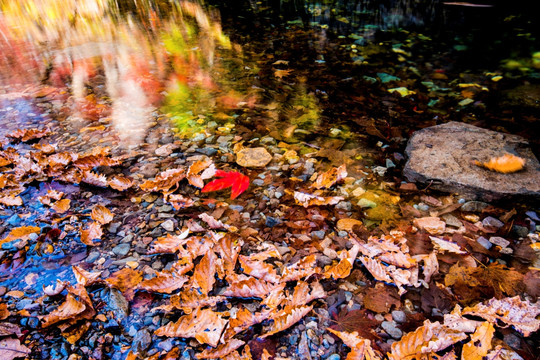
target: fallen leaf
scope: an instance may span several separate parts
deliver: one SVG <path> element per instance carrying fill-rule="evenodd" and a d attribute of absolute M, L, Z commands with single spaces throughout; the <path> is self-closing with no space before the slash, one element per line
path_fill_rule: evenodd
<path fill-rule="evenodd" d="M 82 229 L 81 231 L 81 235 L 80 239 L 83 244 L 90 246 L 94 246 L 98 245 L 98 244 L 101 239 L 102 234 L 103 236 L 103 232 L 100 224 L 96 222 L 92 222 L 87 225 L 86 229 Z M 98 240 L 95 243 L 94 240 Z"/>
<path fill-rule="evenodd" d="M 110 277 L 105 280 L 106 283 L 122 292 L 128 300 L 131 300 L 137 286 L 142 280 L 142 271 L 132 269 L 128 267 L 120 270 L 113 273 Z"/>
<path fill-rule="evenodd" d="M 177 169 L 170 169 L 162 172 L 152 180 L 148 180 L 141 184 L 140 188 L 145 191 L 160 191 L 164 193 L 172 193 L 177 188 L 180 181 L 186 177 L 185 171 L 182 167 Z"/>
<path fill-rule="evenodd" d="M 0 204 L 2 204 L 8 206 L 22 206 L 23 202 L 22 203 L 22 198 L 19 196 L 0 196 Z"/>
<path fill-rule="evenodd" d="M 382 356 L 371 347 L 371 341 L 367 339 L 361 338 L 357 332 L 349 332 L 337 331 L 333 329 L 329 328 L 327 330 L 335 335 L 341 339 L 345 344 L 351 348 L 351 352 L 347 356 L 346 360 L 375 360 L 382 359 Z"/>
<path fill-rule="evenodd" d="M 150 292 L 156 292 L 170 294 L 175 291 L 181 288 L 189 279 L 187 276 L 180 276 L 172 272 L 164 271 L 157 273 L 155 277 L 145 280 L 141 281 L 137 286 L 138 289 L 143 290 Z"/>
<path fill-rule="evenodd" d="M 129 188 L 133 185 L 133 181 L 125 176 L 115 175 L 109 180 L 108 181 L 108 185 L 112 188 L 119 191 L 123 191 Z"/>
<path fill-rule="evenodd" d="M 13 228 L 10 232 L 4 239 L 0 240 L 0 244 L 1 244 L 12 241 L 17 239 L 24 240 L 28 240 L 31 234 L 35 234 L 39 233 L 41 229 L 39 227 L 33 226 L 23 226 L 21 227 Z"/>
<path fill-rule="evenodd" d="M 31 350 L 25 346 L 21 344 L 19 339 L 13 338 L 4 338 L 0 340 L 0 358 L 3 360 L 12 360 L 17 358 L 26 357 L 30 354 Z"/>
<path fill-rule="evenodd" d="M 294 194 L 294 198 L 297 204 L 301 205 L 305 207 L 313 206 L 334 205 L 345 199 L 342 197 L 326 197 L 295 191 Z"/>
<path fill-rule="evenodd" d="M 229 297 L 250 298 L 263 298 L 279 285 L 272 284 L 262 280 L 251 277 L 247 279 L 235 282 L 231 282 L 224 292 L 221 295 Z"/>
<path fill-rule="evenodd" d="M 245 344 L 245 342 L 241 340 L 237 339 L 232 339 L 226 343 L 220 345 L 214 349 L 207 349 L 202 352 L 195 355 L 197 359 L 207 359 L 222 358 L 226 356 L 241 346 Z"/>
<path fill-rule="evenodd" d="M 102 225 L 105 225 L 109 223 L 113 220 L 114 216 L 107 208 L 101 205 L 96 205 L 92 210 L 91 214 L 91 218 L 95 221 Z"/>
<path fill-rule="evenodd" d="M 235 171 L 226 172 L 221 170 L 217 170 L 215 174 L 219 179 L 214 180 L 205 185 L 201 191 L 202 193 L 221 190 L 226 188 L 231 187 L 231 194 L 230 198 L 234 199 L 242 193 L 248 189 L 249 185 L 249 177 Z"/>
<path fill-rule="evenodd" d="M 347 177 L 347 172 L 345 163 L 337 168 L 333 168 L 326 172 L 319 175 L 316 180 L 312 186 L 317 189 L 321 189 L 324 188 L 328 189 L 334 185 Z"/>
<path fill-rule="evenodd" d="M 366 309 L 356 310 L 347 310 L 346 308 L 341 310 L 335 319 L 335 324 L 330 327 L 330 329 L 350 333 L 356 332 L 357 335 L 364 338 L 375 340 L 379 339 L 375 331 L 376 327 L 380 324 Z"/>
<path fill-rule="evenodd" d="M 197 309 L 190 314 L 182 316 L 177 322 L 171 322 L 164 326 L 159 328 L 155 331 L 155 335 L 160 336 L 177 337 L 181 337 L 185 338 L 194 337 L 201 343 L 206 343 L 215 348 L 228 321 L 224 319 L 217 313 L 209 309 Z"/>
<path fill-rule="evenodd" d="M 194 201 L 180 194 L 168 194 L 165 201 L 167 201 L 172 205 L 175 210 L 178 210 L 190 207 L 194 205 Z"/>
<path fill-rule="evenodd" d="M 189 168 L 186 176 L 189 184 L 198 188 L 203 188 L 204 184 L 203 180 L 209 179 L 215 175 L 216 171 L 213 161 L 209 158 L 205 158 L 205 159 L 194 162 Z"/>
<path fill-rule="evenodd" d="M 94 173 L 96 172 L 88 171 L 84 171 L 83 174 L 81 181 L 94 186 L 99 187 L 107 187 L 108 183 L 105 175 Z"/>
<path fill-rule="evenodd" d="M 194 309 L 217 305 L 217 303 L 226 301 L 228 299 L 224 296 L 202 296 L 197 289 L 184 289 L 178 294 L 171 295 L 170 302 L 174 308 L 182 310 L 186 314 L 190 314 Z"/>
<path fill-rule="evenodd" d="M 42 326 L 47 327 L 61 321 L 68 320 L 72 319 L 86 310 L 86 305 L 82 302 L 76 299 L 74 295 L 70 293 L 68 293 L 65 300 L 58 308 L 54 310 L 49 314 L 42 317 Z"/>
<path fill-rule="evenodd" d="M 217 257 L 213 251 L 208 251 L 203 257 L 197 265 L 194 270 L 192 278 L 193 282 L 192 287 L 199 289 L 200 293 L 206 296 L 212 289 L 215 282 L 216 265 Z"/>
<path fill-rule="evenodd" d="M 525 159 L 519 157 L 511 154 L 506 154 L 499 157 L 493 157 L 488 161 L 482 163 L 478 161 L 474 161 L 476 165 L 484 167 L 490 170 L 502 173 L 511 173 L 519 171 L 523 169 L 525 165 Z"/>
<path fill-rule="evenodd" d="M 100 281 L 101 277 L 101 272 L 90 272 L 85 270 L 78 266 L 73 265 L 72 270 L 74 274 L 78 284 L 82 285 L 83 286 L 88 286 Z"/>
<path fill-rule="evenodd" d="M 263 338 L 270 336 L 287 329 L 295 324 L 299 321 L 311 311 L 313 307 L 311 306 L 289 307 L 289 306 L 280 311 L 272 317 L 274 322 L 269 331 L 261 336 Z"/>
<path fill-rule="evenodd" d="M 477 327 L 475 332 L 471 336 L 471 340 L 463 346 L 462 351 L 462 359 L 473 360 L 482 360 L 487 354 L 491 348 L 491 343 L 495 330 L 492 324 L 488 322 L 484 322 L 481 326 Z"/>
<path fill-rule="evenodd" d="M 50 130 L 46 129 L 18 129 L 10 134 L 6 135 L 7 137 L 25 142 L 26 142 L 37 139 L 47 136 L 51 134 Z"/>
<path fill-rule="evenodd" d="M 70 209 L 70 204 L 71 200 L 67 199 L 63 199 L 58 201 L 57 201 L 51 205 L 51 208 L 58 213 L 63 213 Z"/>
<path fill-rule="evenodd" d="M 290 75 L 292 71 L 292 69 L 283 70 L 279 69 L 278 70 L 274 70 L 274 76 L 280 79 L 281 79 Z"/>

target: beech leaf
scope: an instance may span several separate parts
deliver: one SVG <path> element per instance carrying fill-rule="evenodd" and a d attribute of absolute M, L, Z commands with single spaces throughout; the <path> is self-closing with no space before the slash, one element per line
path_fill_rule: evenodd
<path fill-rule="evenodd" d="M 109 223 L 113 220 L 114 216 L 107 208 L 101 205 L 96 205 L 92 210 L 91 214 L 91 218 L 95 221 L 102 225 L 105 225 Z"/>

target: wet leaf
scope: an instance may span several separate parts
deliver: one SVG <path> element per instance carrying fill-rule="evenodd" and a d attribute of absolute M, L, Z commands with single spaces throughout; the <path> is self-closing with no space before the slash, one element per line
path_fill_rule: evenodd
<path fill-rule="evenodd" d="M 180 276 L 172 272 L 163 271 L 157 273 L 155 277 L 141 281 L 136 288 L 150 292 L 156 292 L 170 294 L 175 291 L 181 288 L 189 279 L 187 276 Z"/>
<path fill-rule="evenodd" d="M 200 188 L 204 187 L 204 180 L 208 179 L 212 177 L 216 174 L 216 170 L 212 160 L 210 158 L 206 158 L 203 160 L 199 160 L 193 163 L 189 168 L 186 176 L 190 185 Z"/>
<path fill-rule="evenodd" d="M 70 293 L 68 293 L 65 300 L 59 307 L 49 314 L 42 317 L 42 326 L 47 327 L 52 325 L 58 322 L 66 320 L 70 320 L 74 318 L 78 315 L 82 313 L 86 310 L 86 305 L 82 302 L 76 299 L 74 295 Z"/>
<path fill-rule="evenodd" d="M 0 240 L 0 244 L 1 244 L 12 241 L 13 240 L 19 239 L 24 240 L 28 240 L 31 234 L 36 234 L 40 232 L 40 228 L 35 226 L 21 226 L 23 227 L 18 227 L 11 230 L 10 232 L 4 239 Z"/>
<path fill-rule="evenodd" d="M 8 206 L 20 206 L 23 204 L 22 199 L 20 196 L 0 196 L 0 204 L 2 204 Z"/>
<path fill-rule="evenodd" d="M 0 358 L 3 360 L 12 360 L 18 358 L 26 357 L 30 354 L 31 350 L 25 346 L 21 344 L 19 339 L 13 338 L 4 338 L 0 340 Z"/>
<path fill-rule="evenodd" d="M 173 207 L 176 210 L 178 210 L 190 207 L 194 205 L 194 201 L 180 194 L 169 194 L 166 199 Z"/>
<path fill-rule="evenodd" d="M 177 309 L 181 309 L 185 314 L 190 314 L 194 309 L 207 307 L 216 305 L 217 303 L 222 302 L 227 300 L 225 296 L 212 296 L 208 297 L 200 294 L 197 289 L 184 289 L 178 294 L 172 295 L 170 301 L 172 306 Z"/>
<path fill-rule="evenodd" d="M 186 177 L 185 171 L 182 167 L 177 169 L 170 169 L 162 172 L 152 180 L 148 180 L 141 184 L 140 188 L 145 191 L 160 191 L 164 193 L 171 193 L 177 188 L 180 181 Z"/>
<path fill-rule="evenodd" d="M 72 270 L 74 274 L 78 284 L 82 285 L 83 286 L 88 286 L 93 284 L 101 280 L 101 272 L 90 272 L 85 270 L 80 267 L 74 265 L 73 267 L 72 265 Z"/>
<path fill-rule="evenodd" d="M 92 210 L 91 214 L 91 218 L 95 221 L 102 225 L 105 225 L 109 223 L 113 220 L 114 216 L 107 208 L 101 205 L 96 205 Z"/>
<path fill-rule="evenodd" d="M 98 187 L 107 187 L 108 183 L 105 175 L 100 174 L 90 171 L 84 171 L 82 177 L 81 181 L 88 184 Z"/>
<path fill-rule="evenodd" d="M 382 359 L 382 356 L 371 347 L 371 341 L 367 339 L 362 338 L 357 332 L 353 332 L 337 331 L 333 329 L 329 328 L 327 330 L 341 339 L 344 343 L 346 345 L 351 348 L 351 352 L 347 356 L 346 360 L 364 360 L 362 359 L 371 360 Z"/>
<path fill-rule="evenodd" d="M 328 189 L 334 185 L 347 177 L 346 165 L 344 164 L 337 168 L 333 168 L 326 172 L 319 175 L 316 180 L 313 184 L 312 187 L 319 189 L 325 188 Z"/>
<path fill-rule="evenodd" d="M 0 320 L 3 320 L 10 316 L 10 312 L 8 309 L 7 304 L 3 303 L 0 303 Z M 0 336 L 4 336 L 2 334 L 2 328 L 0 325 Z M 1 326 L 1 322 L 0 324 Z"/>
<path fill-rule="evenodd" d="M 159 328 L 155 331 L 155 335 L 159 336 L 178 337 L 187 338 L 194 337 L 201 343 L 208 344 L 213 347 L 217 346 L 222 333 L 228 321 L 224 319 L 217 313 L 209 309 L 197 309 L 190 314 L 182 316 L 177 322 L 171 322 L 164 326 Z"/>
<path fill-rule="evenodd" d="M 199 214 L 199 218 L 206 222 L 211 229 L 228 229 L 230 226 L 224 223 L 205 213 Z"/>
<path fill-rule="evenodd" d="M 99 241 L 100 241 L 103 234 L 103 232 L 100 224 L 96 222 L 92 222 L 88 224 L 87 225 L 85 229 L 81 230 L 81 235 L 80 239 L 83 244 L 90 246 L 94 246 L 98 245 Z M 94 240 L 98 240 L 95 243 Z"/>
<path fill-rule="evenodd" d="M 358 310 L 351 310 L 343 309 L 337 316 L 335 320 L 335 325 L 331 325 L 331 329 L 349 333 L 356 332 L 357 336 L 368 339 L 377 340 L 379 339 L 374 329 L 381 323 L 375 319 L 366 309 Z"/>
<path fill-rule="evenodd" d="M 334 205 L 345 199 L 342 197 L 326 197 L 295 191 L 294 194 L 294 198 L 297 204 L 301 205 L 306 208 L 310 206 Z"/>
<path fill-rule="evenodd" d="M 231 194 L 230 198 L 234 199 L 248 189 L 249 185 L 249 177 L 235 171 L 226 172 L 221 170 L 217 170 L 215 174 L 219 179 L 214 180 L 205 185 L 201 191 L 202 193 L 221 190 L 226 188 L 231 187 Z"/>
<path fill-rule="evenodd" d="M 142 280 L 142 271 L 132 269 L 127 267 L 114 273 L 108 278 L 104 281 L 121 292 L 122 292 L 128 300 L 132 299 L 134 292 L 137 286 Z"/>
<path fill-rule="evenodd" d="M 193 282 L 192 286 L 199 289 L 202 295 L 207 295 L 212 289 L 215 282 L 216 264 L 217 258 L 213 251 L 208 251 L 203 257 L 197 266 L 196 266 L 192 276 Z"/>
<path fill-rule="evenodd" d="M 250 298 L 263 298 L 279 285 L 272 284 L 260 279 L 252 278 L 246 279 L 235 282 L 231 282 L 227 288 L 221 295 L 229 297 Z"/>
<path fill-rule="evenodd" d="M 52 133 L 47 129 L 19 129 L 7 135 L 7 137 L 25 142 L 26 142 L 44 137 L 49 135 Z"/>
<path fill-rule="evenodd" d="M 101 154 L 99 155 L 92 155 L 82 156 L 77 159 L 73 162 L 73 165 L 82 170 L 87 171 L 91 170 L 96 167 L 101 166 L 115 166 L 120 164 L 120 161 L 111 158 Z"/>
<path fill-rule="evenodd" d="M 519 171 L 523 169 L 525 165 L 525 159 L 519 157 L 511 154 L 505 154 L 505 155 L 498 157 L 491 158 L 489 161 L 481 163 L 482 162 L 475 161 L 475 165 L 482 166 L 493 171 L 503 173 L 511 173 Z"/>

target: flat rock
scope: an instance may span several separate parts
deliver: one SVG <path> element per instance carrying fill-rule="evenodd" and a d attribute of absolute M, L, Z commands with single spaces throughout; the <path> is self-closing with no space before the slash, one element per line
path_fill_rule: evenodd
<path fill-rule="evenodd" d="M 272 159 L 272 155 L 263 147 L 257 147 L 255 148 L 245 148 L 241 150 L 237 153 L 236 163 L 241 166 L 250 168 L 253 167 L 263 167 L 267 165 Z"/>
<path fill-rule="evenodd" d="M 435 189 L 447 192 L 456 192 L 469 199 L 480 199 L 486 201 L 531 197 L 540 199 L 540 165 L 524 138 L 514 135 L 497 132 L 480 128 L 472 125 L 455 122 L 450 122 L 445 124 L 426 128 L 416 132 L 408 142 L 406 152 L 408 159 L 404 169 L 404 175 L 409 181 L 422 183 Z M 499 173 L 474 165 L 474 161 L 485 162 L 491 158 L 501 156 L 507 153 L 513 154 L 526 160 L 525 169 L 515 173 Z"/>

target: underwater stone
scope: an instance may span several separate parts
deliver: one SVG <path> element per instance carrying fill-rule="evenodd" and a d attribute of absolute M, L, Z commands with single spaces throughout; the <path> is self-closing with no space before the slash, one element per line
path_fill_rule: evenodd
<path fill-rule="evenodd" d="M 445 124 L 429 127 L 414 133 L 407 145 L 406 152 L 408 160 L 403 171 L 405 177 L 411 182 L 417 182 L 441 191 L 459 193 L 462 197 L 472 200 L 480 199 L 484 201 L 490 201 L 503 199 L 540 198 L 540 164 L 530 149 L 526 140 L 519 136 L 497 132 L 458 122 L 450 122 Z M 514 154 L 526 160 L 525 170 L 513 173 L 497 173 L 474 164 L 475 161 L 485 162 L 492 158 L 501 156 L 507 153 Z"/>
<path fill-rule="evenodd" d="M 257 147 L 255 148 L 245 148 L 241 150 L 237 153 L 236 163 L 241 166 L 250 168 L 253 167 L 263 167 L 267 165 L 272 159 L 272 155 L 263 147 Z"/>

